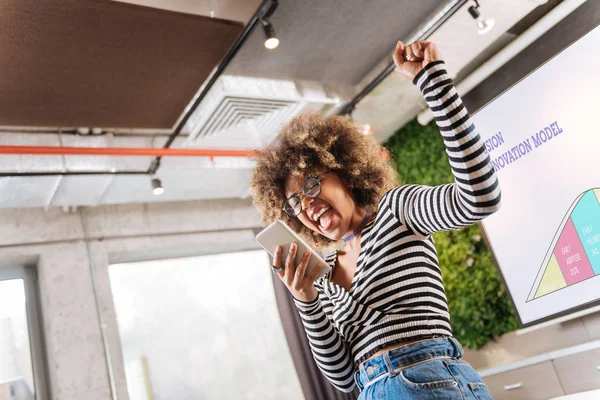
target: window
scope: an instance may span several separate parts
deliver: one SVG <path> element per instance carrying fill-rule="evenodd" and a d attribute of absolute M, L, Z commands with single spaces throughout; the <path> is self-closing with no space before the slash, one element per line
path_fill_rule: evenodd
<path fill-rule="evenodd" d="M 303 399 L 301 388 L 290 356 L 277 309 L 268 257 L 263 250 L 179 259 L 111 265 L 109 271 L 123 351 L 130 400 L 164 399 L 179 400 L 196 398 L 219 399 Z"/>
<path fill-rule="evenodd" d="M 43 351 L 38 319 L 37 300 L 35 281 L 35 271 L 33 267 L 20 267 L 18 268 L 0 268 L 0 399 L 23 400 L 46 399 Z"/>

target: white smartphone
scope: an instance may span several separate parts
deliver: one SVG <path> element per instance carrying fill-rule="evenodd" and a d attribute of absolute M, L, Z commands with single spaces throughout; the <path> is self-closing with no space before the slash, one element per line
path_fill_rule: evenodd
<path fill-rule="evenodd" d="M 306 249 L 310 250 L 311 256 L 305 273 L 305 277 L 309 275 L 319 262 L 322 262 L 324 265 L 317 277 L 317 279 L 327 274 L 331 269 L 324 259 L 313 249 L 297 234 L 286 224 L 282 220 L 277 220 L 261 231 L 256 237 L 256 241 L 273 257 L 277 246 L 282 246 L 282 252 L 281 261 L 283 267 L 292 243 L 296 242 L 298 246 L 295 259 L 296 266 L 299 264 Z"/>

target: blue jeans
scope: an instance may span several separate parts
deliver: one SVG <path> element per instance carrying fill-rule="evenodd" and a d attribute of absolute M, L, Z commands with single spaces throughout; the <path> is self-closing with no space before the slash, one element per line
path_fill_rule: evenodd
<path fill-rule="evenodd" d="M 433 399 L 465 399 L 488 400 L 492 398 L 481 378 L 477 373 L 466 361 L 462 360 L 463 350 L 458 341 L 452 337 L 426 340 L 404 346 L 387 352 L 380 356 L 369 359 L 355 375 L 356 382 L 361 391 L 359 400 Z"/>

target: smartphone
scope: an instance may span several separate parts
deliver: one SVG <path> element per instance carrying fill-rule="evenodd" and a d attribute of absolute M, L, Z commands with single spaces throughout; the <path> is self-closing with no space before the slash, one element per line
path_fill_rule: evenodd
<path fill-rule="evenodd" d="M 307 248 L 311 253 L 311 257 L 306 269 L 305 276 L 309 275 L 320 261 L 324 264 L 316 279 L 328 274 L 331 268 L 319 254 L 313 249 L 296 233 L 286 224 L 282 220 L 277 220 L 261 231 L 256 237 L 256 241 L 273 257 L 277 246 L 281 246 L 282 250 L 281 262 L 283 268 L 292 243 L 296 241 L 297 247 L 295 262 L 296 267 L 300 262 Z"/>

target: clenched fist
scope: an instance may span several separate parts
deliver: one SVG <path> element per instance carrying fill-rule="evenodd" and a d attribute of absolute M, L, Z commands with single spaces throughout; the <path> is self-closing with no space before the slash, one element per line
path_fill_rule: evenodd
<path fill-rule="evenodd" d="M 437 47 L 434 43 L 426 41 L 417 41 L 406 46 L 399 40 L 393 55 L 394 62 L 396 66 L 396 70 L 403 76 L 412 81 L 417 74 L 430 62 L 441 60 L 441 56 Z"/>

